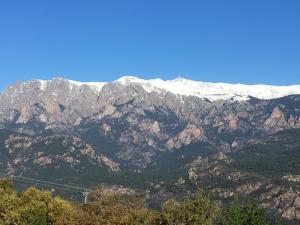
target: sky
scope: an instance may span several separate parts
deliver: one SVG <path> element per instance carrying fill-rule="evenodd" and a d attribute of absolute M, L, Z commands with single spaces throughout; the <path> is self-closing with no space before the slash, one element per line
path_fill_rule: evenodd
<path fill-rule="evenodd" d="M 20 80 L 41 79 L 50 79 L 54 77 L 63 77 L 69 79 L 83 81 L 111 81 L 125 75 L 131 75 L 146 79 L 154 78 L 173 79 L 179 76 L 189 79 L 204 81 L 254 84 L 261 83 L 279 85 L 300 84 L 300 0 L 180 0 L 72 0 L 0 0 L 0 91 L 6 86 Z"/>

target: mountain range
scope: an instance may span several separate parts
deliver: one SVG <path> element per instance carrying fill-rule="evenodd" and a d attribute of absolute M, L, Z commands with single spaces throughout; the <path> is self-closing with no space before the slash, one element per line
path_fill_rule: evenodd
<path fill-rule="evenodd" d="M 213 197 L 224 203 L 231 198 L 253 196 L 271 211 L 290 219 L 300 219 L 300 85 L 284 86 L 233 84 L 200 82 L 178 78 L 174 80 L 166 81 L 160 79 L 146 80 L 126 76 L 112 82 L 80 82 L 57 78 L 50 80 L 34 80 L 16 83 L 5 88 L 0 97 L 0 170 L 8 174 L 19 175 L 72 184 L 76 183 L 90 187 L 99 183 L 119 186 L 144 196 L 153 207 L 158 202 L 171 196 L 177 197 L 200 186 L 209 190 Z"/>

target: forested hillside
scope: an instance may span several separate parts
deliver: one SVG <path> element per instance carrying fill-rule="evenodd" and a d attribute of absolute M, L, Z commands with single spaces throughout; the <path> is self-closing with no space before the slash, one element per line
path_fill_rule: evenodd
<path fill-rule="evenodd" d="M 8 179 L 0 179 L 0 224 L 3 225 L 201 225 L 257 225 L 288 224 L 283 221 L 272 219 L 266 214 L 266 210 L 259 206 L 254 200 L 234 201 L 223 207 L 217 202 L 210 199 L 203 190 L 199 189 L 194 193 L 188 195 L 181 202 L 171 198 L 162 204 L 160 210 L 154 210 L 146 206 L 144 200 L 132 195 L 122 195 L 111 193 L 105 193 L 101 187 L 94 188 L 89 195 L 87 204 L 80 204 L 68 201 L 58 197 L 53 197 L 50 192 L 36 189 L 32 187 L 20 192 L 13 191 L 12 181 Z"/>

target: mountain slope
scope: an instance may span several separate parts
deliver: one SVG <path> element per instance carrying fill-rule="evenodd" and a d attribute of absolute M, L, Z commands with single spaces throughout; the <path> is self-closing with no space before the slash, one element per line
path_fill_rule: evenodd
<path fill-rule="evenodd" d="M 0 126 L 1 130 L 0 147 L 0 169 L 11 174 L 20 174 L 32 177 L 45 178 L 63 182 L 75 182 L 87 185 L 94 185 L 101 182 L 132 187 L 147 195 L 150 202 L 160 201 L 166 197 L 190 190 L 199 185 L 212 189 L 215 197 L 223 200 L 247 193 L 256 196 L 272 208 L 274 204 L 263 200 L 262 193 L 269 193 L 267 187 L 286 177 L 293 179 L 300 174 L 298 167 L 292 168 L 288 165 L 298 153 L 298 138 L 296 130 L 300 128 L 300 86 L 277 87 L 264 85 L 218 84 L 191 81 L 180 78 L 170 81 L 164 81 L 157 79 L 147 81 L 132 77 L 124 77 L 109 83 L 83 83 L 58 78 L 48 81 L 36 80 L 18 83 L 6 88 L 0 97 Z M 291 218 L 299 218 L 296 214 L 298 208 L 290 204 L 286 208 L 279 206 L 275 210 L 282 215 Z M 298 183 L 289 183 L 280 187 L 281 194 L 293 187 L 293 196 L 298 195 Z M 270 195 L 272 201 L 277 199 L 279 195 Z M 285 212 L 294 207 L 294 213 Z"/>

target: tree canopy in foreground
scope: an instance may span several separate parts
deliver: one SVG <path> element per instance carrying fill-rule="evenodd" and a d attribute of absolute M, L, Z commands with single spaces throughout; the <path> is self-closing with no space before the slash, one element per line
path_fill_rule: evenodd
<path fill-rule="evenodd" d="M 16 192 L 12 187 L 12 181 L 7 179 L 0 179 L 0 225 L 271 225 L 265 210 L 259 206 L 254 200 L 250 200 L 243 202 L 234 201 L 225 208 L 221 210 L 218 204 L 207 196 L 204 191 L 200 189 L 195 193 L 187 197 L 181 202 L 171 199 L 162 204 L 162 211 L 157 211 L 147 208 L 143 200 L 134 196 L 111 194 L 104 194 L 103 190 L 99 187 L 95 188 L 89 196 L 89 202 L 86 204 L 76 204 L 63 199 L 59 197 L 53 197 L 50 192 L 36 189 L 37 188 L 29 188 L 22 192 Z"/>

